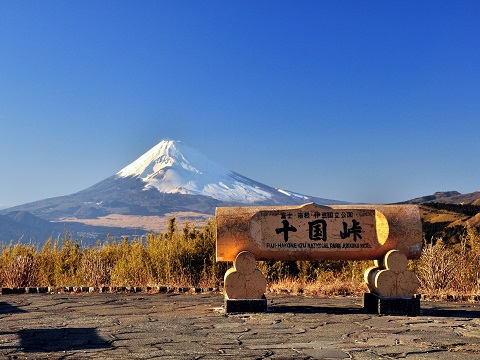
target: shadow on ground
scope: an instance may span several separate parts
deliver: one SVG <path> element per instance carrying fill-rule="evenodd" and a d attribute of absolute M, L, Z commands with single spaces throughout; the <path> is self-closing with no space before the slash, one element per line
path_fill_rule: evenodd
<path fill-rule="evenodd" d="M 480 318 L 480 311 L 476 310 L 464 310 L 444 309 L 421 309 L 420 316 L 438 317 L 461 318 Z"/>
<path fill-rule="evenodd" d="M 110 343 L 98 335 L 97 330 L 93 328 L 56 328 L 52 329 L 24 329 L 17 332 L 0 332 L 0 335 L 10 335 L 14 334 L 18 336 L 20 345 L 12 347 L 4 347 L 0 346 L 0 349 L 15 349 L 27 352 L 52 352 L 63 351 L 82 350 L 103 349 L 112 347 Z"/>
<path fill-rule="evenodd" d="M 21 313 L 25 313 L 26 311 L 19 308 L 15 306 L 13 306 L 6 302 L 0 302 L 0 314 L 8 314 Z"/>
<path fill-rule="evenodd" d="M 268 312 L 277 313 L 287 313 L 310 314 L 319 314 L 323 313 L 326 314 L 370 314 L 361 307 L 355 308 L 316 306 L 291 306 L 273 305 L 268 307 Z M 425 308 L 421 308 L 419 316 L 455 318 L 480 318 L 480 310 L 468 310 Z"/>

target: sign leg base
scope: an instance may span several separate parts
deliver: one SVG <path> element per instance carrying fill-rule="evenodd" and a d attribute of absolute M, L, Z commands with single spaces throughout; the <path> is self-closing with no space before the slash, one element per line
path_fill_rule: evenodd
<path fill-rule="evenodd" d="M 266 297 L 261 299 L 225 299 L 225 313 L 247 313 L 251 312 L 252 313 L 267 312 L 267 301 Z"/>
<path fill-rule="evenodd" d="M 382 315 L 405 316 L 416 316 L 420 315 L 420 300 L 418 297 L 406 298 L 399 298 L 381 297 L 370 292 L 365 292 L 363 299 L 363 307 L 366 312 Z"/>

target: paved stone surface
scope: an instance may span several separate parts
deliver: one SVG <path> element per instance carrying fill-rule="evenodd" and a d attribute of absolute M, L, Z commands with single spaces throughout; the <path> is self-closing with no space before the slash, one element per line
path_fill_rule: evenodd
<path fill-rule="evenodd" d="M 268 295 L 269 312 L 265 313 L 237 314 L 222 314 L 223 294 L 133 294 L 35 294 L 5 295 L 0 297 L 0 349 L 2 358 L 21 359 L 34 359 L 38 358 L 65 359 L 97 358 L 102 359 L 150 358 L 173 359 L 213 359 L 220 358 L 241 359 L 401 359 L 480 359 L 480 303 L 422 302 L 421 316 L 413 317 L 371 315 L 362 312 L 360 298 L 316 298 Z"/>

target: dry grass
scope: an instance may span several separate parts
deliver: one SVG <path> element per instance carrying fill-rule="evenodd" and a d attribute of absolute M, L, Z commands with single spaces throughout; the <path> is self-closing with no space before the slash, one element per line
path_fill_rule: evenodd
<path fill-rule="evenodd" d="M 320 280 L 314 281 L 302 282 L 297 278 L 287 278 L 271 282 L 267 285 L 267 292 L 278 294 L 287 294 L 313 296 L 361 296 L 368 289 L 365 283 L 356 281 L 347 280 L 336 278 L 329 281 Z"/>
<path fill-rule="evenodd" d="M 55 240 L 49 239 L 41 250 L 34 244 L 16 244 L 4 245 L 0 254 L 0 287 L 52 286 L 177 286 L 216 287 L 222 286 L 224 274 L 232 263 L 217 263 L 215 257 L 216 227 L 212 220 L 199 228 L 186 222 L 180 231 L 173 217 L 167 225 L 167 232 L 147 235 L 146 239 L 128 239 L 114 240 L 110 239 L 94 247 L 82 247 L 67 233 L 61 238 Z M 364 271 L 372 265 L 372 261 L 297 261 L 293 262 L 263 261 L 256 264 L 267 278 L 268 292 L 315 296 L 331 296 L 360 295 L 367 290 L 363 277 Z M 474 227 L 466 226 L 459 245 L 447 246 L 440 241 L 425 246 L 420 259 L 410 262 L 410 267 L 418 276 L 421 282 L 420 293 L 434 296 L 449 295 L 480 295 L 480 235 Z"/>
<path fill-rule="evenodd" d="M 451 295 L 480 295 L 480 235 L 475 228 L 467 225 L 464 229 L 460 243 L 455 246 L 448 247 L 440 239 L 434 244 L 427 244 L 422 251 L 421 257 L 413 266 L 421 282 L 421 292 L 432 296 Z"/>
<path fill-rule="evenodd" d="M 224 273 L 229 265 L 225 263 L 215 263 L 215 224 L 210 220 L 201 229 L 187 223 L 180 232 L 173 217 L 167 227 L 167 232 L 147 235 L 146 239 L 134 239 L 108 240 L 94 247 L 83 247 L 67 233 L 61 238 L 55 240 L 49 239 L 41 250 L 34 244 L 11 244 L 3 247 L 0 256 L 0 286 L 9 287 L 38 286 L 156 286 L 161 285 L 218 287 L 222 280 Z"/>
<path fill-rule="evenodd" d="M 32 257 L 23 255 L 17 255 L 11 263 L 10 263 L 3 269 L 2 274 L 4 284 L 8 287 L 23 287 L 28 286 L 35 283 L 36 281 L 37 266 Z"/>

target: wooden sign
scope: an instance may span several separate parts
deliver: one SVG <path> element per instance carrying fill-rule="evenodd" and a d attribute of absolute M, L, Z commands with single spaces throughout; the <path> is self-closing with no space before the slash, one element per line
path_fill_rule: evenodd
<path fill-rule="evenodd" d="M 283 260 L 287 261 L 304 260 L 341 259 L 345 260 L 380 259 L 391 249 L 399 249 L 410 258 L 416 258 L 420 255 L 422 236 L 418 207 L 409 205 L 373 206 L 360 205 L 342 206 L 321 206 L 312 203 L 294 207 L 219 207 L 216 212 L 217 230 L 217 261 L 233 261 L 241 251 L 249 251 L 255 255 L 256 260 Z"/>

